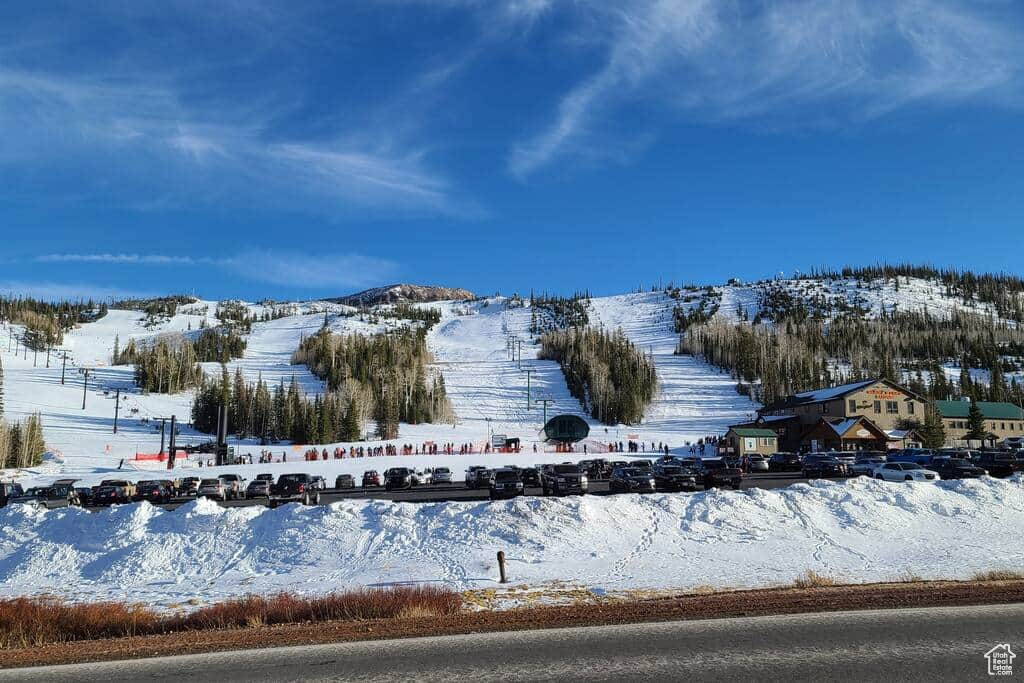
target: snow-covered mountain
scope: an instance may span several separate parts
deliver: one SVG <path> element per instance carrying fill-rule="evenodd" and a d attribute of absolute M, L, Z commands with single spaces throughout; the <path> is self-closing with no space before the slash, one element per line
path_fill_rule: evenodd
<path fill-rule="evenodd" d="M 333 299 L 329 301 L 355 307 L 365 307 L 383 304 L 408 303 L 421 303 L 443 301 L 465 301 L 475 299 L 475 295 L 468 290 L 459 288 L 420 285 L 404 283 L 370 289 L 354 294 Z"/>
<path fill-rule="evenodd" d="M 897 310 L 949 315 L 958 310 L 995 316 L 993 304 L 954 295 L 935 279 L 899 277 L 869 280 L 825 276 L 817 279 L 779 279 L 746 284 L 733 281 L 721 286 L 676 288 L 593 298 L 586 304 L 590 325 L 623 331 L 637 347 L 654 358 L 660 391 L 639 425 L 601 425 L 584 414 L 579 402 L 570 395 L 558 364 L 537 358 L 529 300 L 500 297 L 477 299 L 467 290 L 400 285 L 370 290 L 346 300 L 297 302 L 289 304 L 242 304 L 254 319 L 244 356 L 229 363 L 229 372 L 239 368 L 248 380 L 263 379 L 272 384 L 295 377 L 308 395 L 323 391 L 323 383 L 303 366 L 291 364 L 291 355 L 302 339 L 327 325 L 335 333 L 377 332 L 414 322 L 372 313 L 371 300 L 386 308 L 398 300 L 439 310 L 442 319 L 429 332 L 427 340 L 456 412 L 455 424 L 402 425 L 397 443 L 446 442 L 483 444 L 492 432 L 520 437 L 531 451 L 545 415 L 560 413 L 579 414 L 591 424 L 590 448 L 599 451 L 604 443 L 634 438 L 647 443 L 666 443 L 681 450 L 708 434 L 721 434 L 728 425 L 750 418 L 759 406 L 737 392 L 735 379 L 695 357 L 673 355 L 678 339 L 673 316 L 701 309 L 724 321 L 751 320 L 765 312 L 765 304 L 781 291 L 808 306 L 857 310 L 867 317 Z M 66 335 L 67 364 L 61 384 L 62 362 L 55 356 L 47 360 L 0 346 L 5 372 L 5 416 L 11 421 L 39 411 L 43 417 L 45 439 L 59 461 L 49 460 L 40 471 L 102 472 L 139 452 L 155 452 L 160 442 L 155 420 L 173 415 L 187 423 L 193 394 L 145 395 L 134 388 L 132 367 L 109 365 L 114 345 L 169 334 L 193 334 L 202 327 L 216 325 L 218 302 L 200 300 L 178 306 L 173 315 L 153 318 L 140 311 L 111 308 L 105 317 L 80 325 Z M 507 349 L 510 335 L 523 340 L 522 361 L 511 360 Z M 121 390 L 118 434 L 112 434 L 116 390 Z M 206 437 L 185 429 L 183 439 L 197 441 Z M 241 443 L 239 450 L 259 452 L 259 445 Z M 356 313 L 350 302 L 370 307 L 370 312 Z M 81 371 L 90 370 L 87 389 Z M 208 373 L 220 369 L 209 363 Z"/>

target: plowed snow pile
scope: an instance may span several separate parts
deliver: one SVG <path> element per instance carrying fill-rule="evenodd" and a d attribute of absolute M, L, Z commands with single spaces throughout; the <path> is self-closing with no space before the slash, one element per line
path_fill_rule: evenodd
<path fill-rule="evenodd" d="M 440 583 L 460 590 L 496 586 L 495 551 L 505 550 L 513 583 L 537 586 L 560 580 L 601 592 L 635 588 L 684 589 L 700 586 L 755 586 L 788 582 L 810 569 L 851 583 L 890 580 L 914 574 L 923 578 L 966 578 L 980 570 L 1024 567 L 1024 549 L 1019 542 L 1019 530 L 1024 527 L 1024 479 L 951 481 L 935 485 L 883 483 L 866 479 L 794 485 L 785 489 L 558 499 L 522 498 L 506 502 L 411 504 L 354 500 L 320 507 L 225 508 L 200 500 L 168 513 L 144 503 L 93 513 L 77 509 L 44 512 L 17 505 L 0 510 L 0 595 L 51 592 L 79 601 L 108 598 L 170 606 L 211 601 L 230 595 L 286 589 L 308 593 L 360 586 L 412 582 Z"/>

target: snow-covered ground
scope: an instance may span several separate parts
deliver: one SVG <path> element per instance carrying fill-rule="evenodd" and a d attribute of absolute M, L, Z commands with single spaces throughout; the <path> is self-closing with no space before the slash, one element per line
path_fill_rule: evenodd
<path fill-rule="evenodd" d="M 521 498 L 503 502 L 410 504 L 368 500 L 317 506 L 225 508 L 201 500 L 169 512 L 142 503 L 92 513 L 76 508 L 45 512 L 18 505 L 0 510 L 0 595 L 51 593 L 77 600 L 116 599 L 168 607 L 205 603 L 229 596 L 283 590 L 312 593 L 363 586 L 429 583 L 460 589 L 498 588 L 495 552 L 505 550 L 512 584 L 532 587 L 582 587 L 597 595 L 632 589 L 691 589 L 699 587 L 748 587 L 787 583 L 810 570 L 852 583 L 907 578 L 968 578 L 977 571 L 1024 567 L 1024 550 L 1011 530 L 1024 527 L 1024 481 L 1017 476 L 1010 480 L 982 479 L 921 484 L 881 482 L 862 478 L 843 483 L 817 482 L 780 489 L 557 499 Z"/>

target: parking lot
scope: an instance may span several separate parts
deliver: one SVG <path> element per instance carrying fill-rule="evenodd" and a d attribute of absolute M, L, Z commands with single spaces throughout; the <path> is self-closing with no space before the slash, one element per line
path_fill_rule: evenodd
<path fill-rule="evenodd" d="M 430 484 L 417 486 L 407 489 L 387 491 L 382 487 L 358 487 L 343 490 L 327 489 L 321 492 L 321 503 L 325 504 L 347 499 L 375 499 L 414 503 L 454 501 L 484 501 L 489 500 L 488 488 L 468 489 L 460 482 L 452 484 Z M 759 488 L 764 489 L 774 489 L 805 481 L 798 473 L 755 473 L 744 476 L 741 489 Z M 610 495 L 608 481 L 604 480 L 590 480 L 588 495 Z M 266 505 L 267 501 L 262 499 L 243 499 L 220 502 L 221 506 L 234 507 L 243 507 L 257 505 Z M 172 510 L 194 498 L 177 498 L 171 503 L 158 505 L 165 509 Z M 524 494 L 528 496 L 542 496 L 541 487 L 527 487 Z"/>

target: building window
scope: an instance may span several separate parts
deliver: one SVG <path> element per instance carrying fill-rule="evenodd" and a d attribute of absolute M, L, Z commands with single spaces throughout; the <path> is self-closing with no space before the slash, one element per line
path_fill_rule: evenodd
<path fill-rule="evenodd" d="M 873 407 L 875 415 L 876 414 L 881 414 L 882 410 L 881 409 L 881 401 L 877 400 L 873 402 Z"/>
<path fill-rule="evenodd" d="M 856 399 L 848 399 L 848 411 L 851 415 L 857 411 L 857 403 Z"/>
<path fill-rule="evenodd" d="M 898 401 L 886 401 L 886 414 L 898 414 L 899 410 L 898 409 Z"/>
<path fill-rule="evenodd" d="M 911 414 L 915 414 L 916 407 L 914 401 L 908 401 L 907 406 L 908 404 L 908 413 Z"/>
<path fill-rule="evenodd" d="M 1005 428 L 1005 423 L 1000 423 L 1000 426 L 1001 430 L 1005 431 L 1006 427 Z"/>

